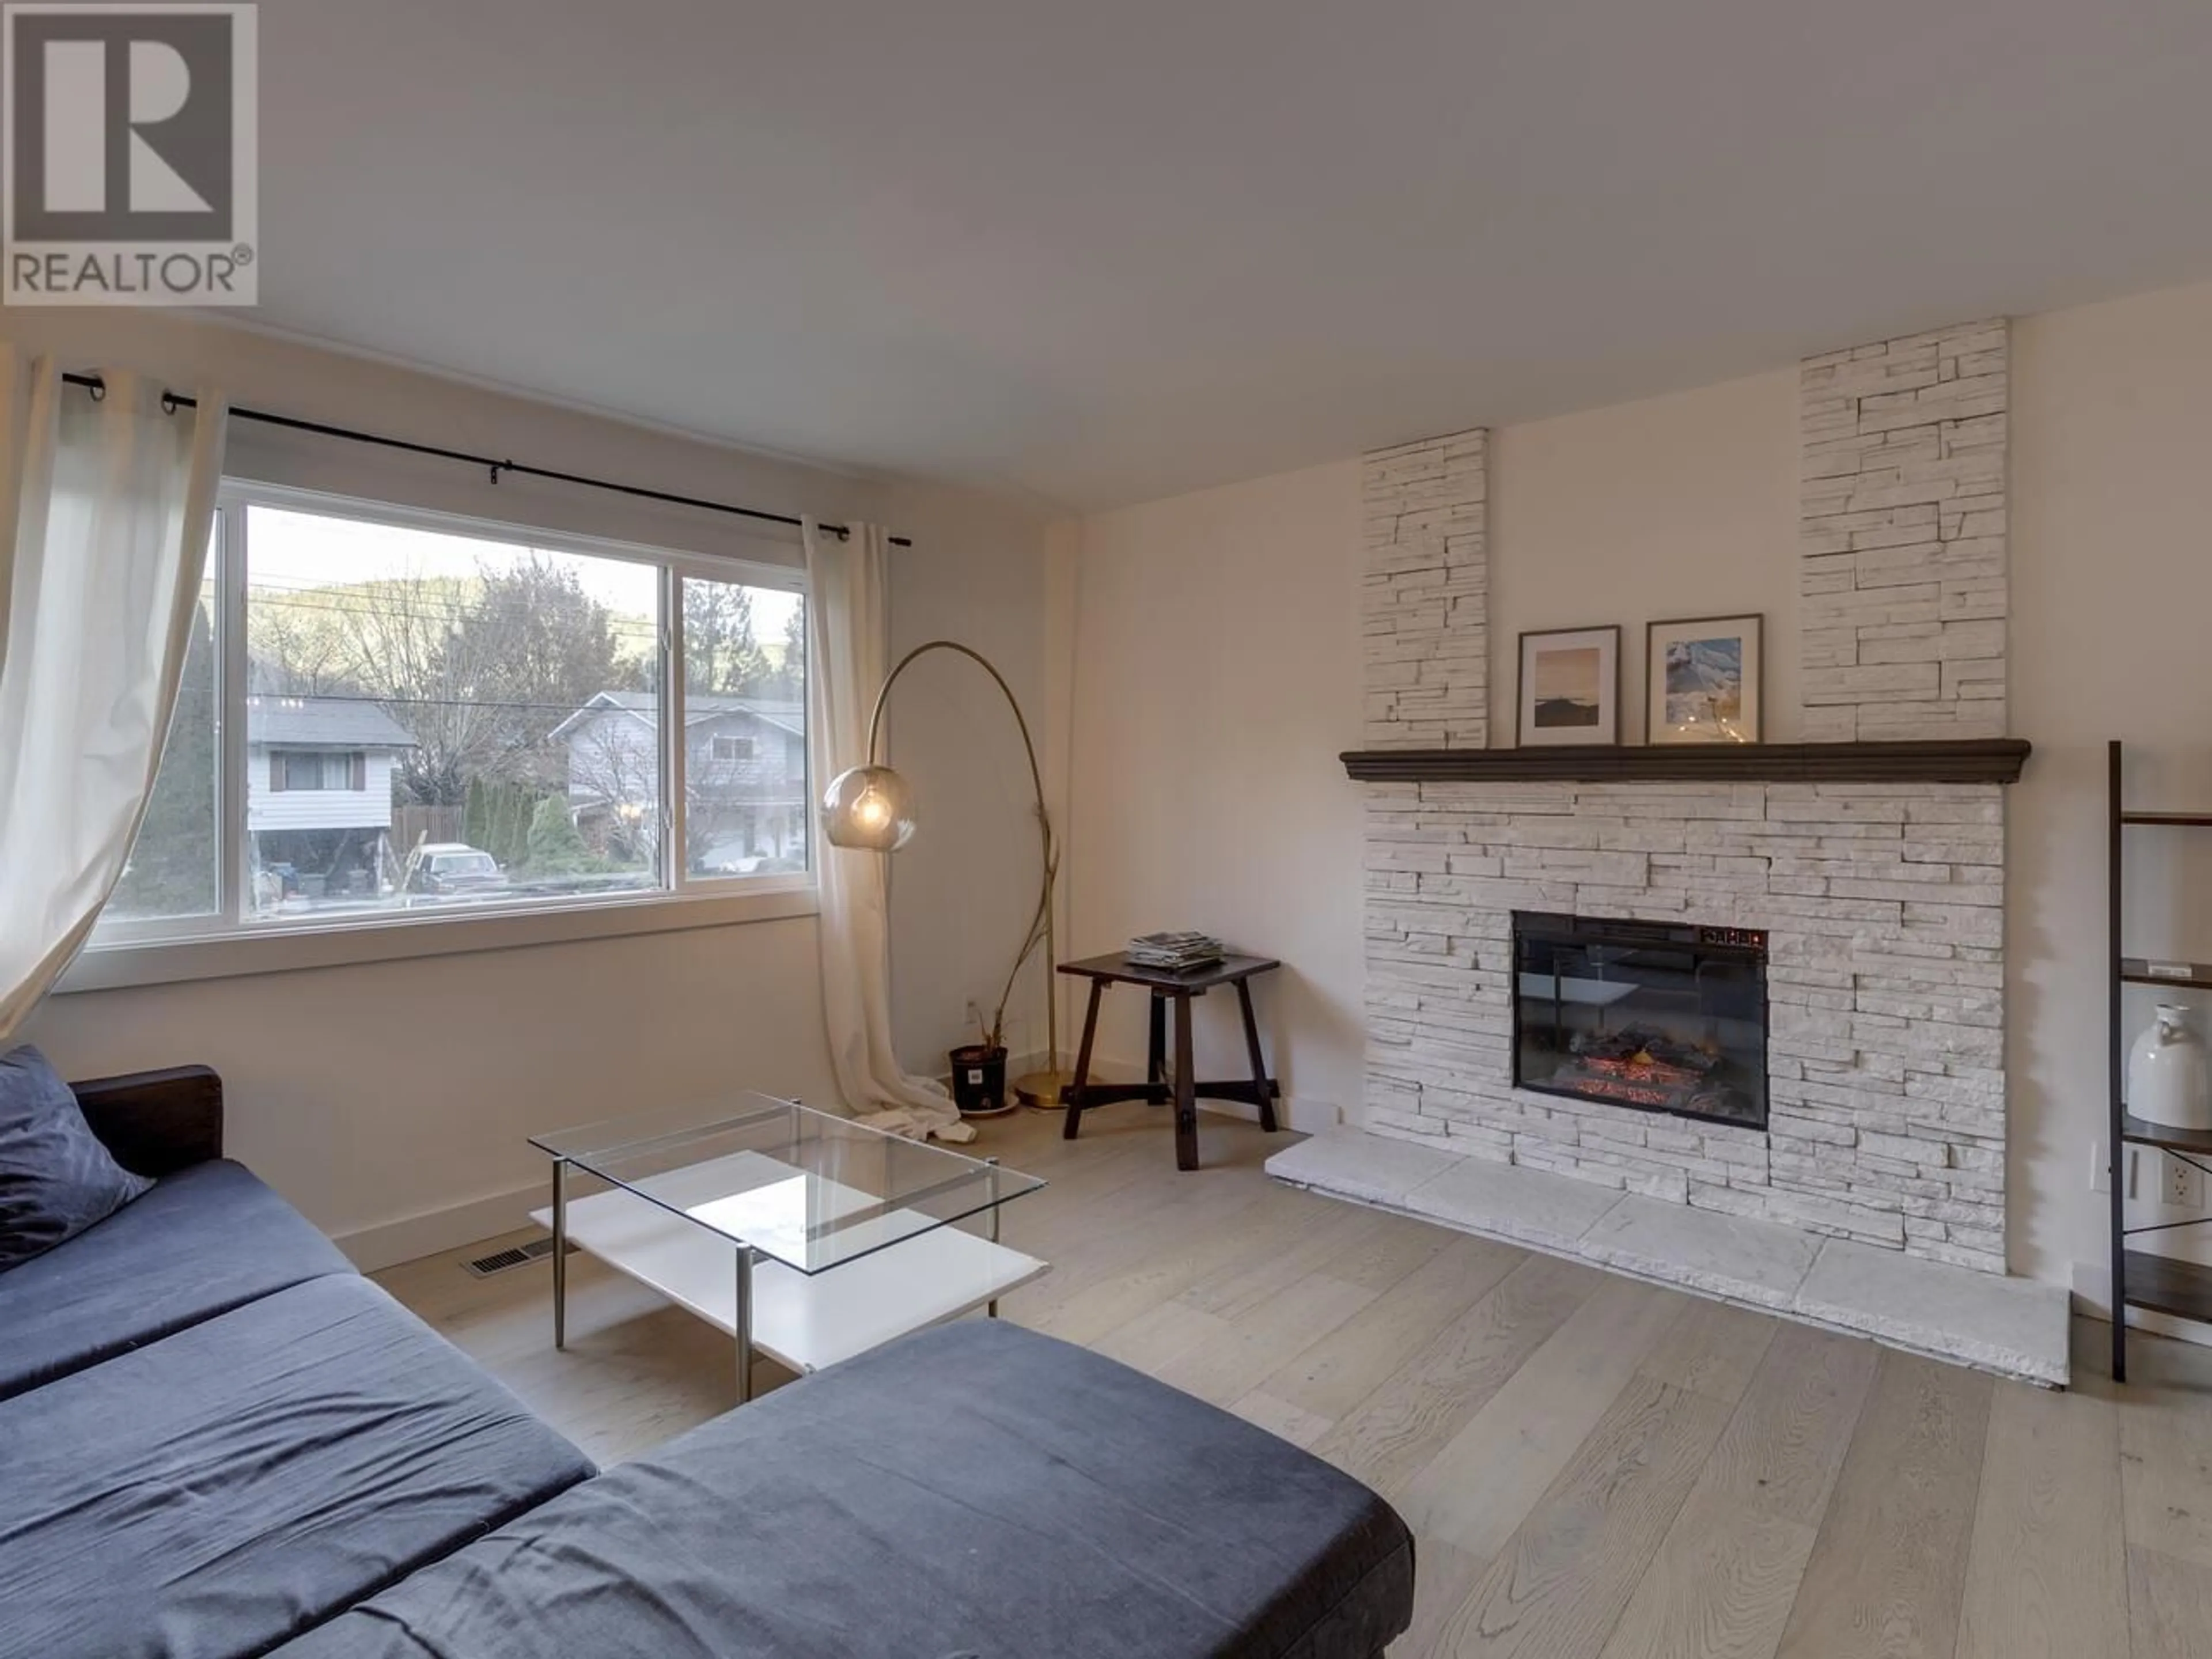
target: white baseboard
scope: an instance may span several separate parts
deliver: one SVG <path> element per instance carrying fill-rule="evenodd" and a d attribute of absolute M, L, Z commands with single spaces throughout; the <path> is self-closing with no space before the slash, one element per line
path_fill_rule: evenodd
<path fill-rule="evenodd" d="M 547 1185 L 541 1182 L 335 1236 L 333 1242 L 364 1273 L 453 1249 L 530 1225 L 529 1212 L 546 1202 Z M 1343 1118 L 1336 1104 L 1307 1097 L 1286 1096 L 1278 1104 L 1279 1121 L 1288 1129 L 1311 1134 L 1335 1127 Z M 1200 1110 L 1256 1123 L 1257 1109 L 1243 1103 L 1200 1100 Z M 1103 1080 L 1141 1078 L 1143 1065 L 1108 1060 L 1094 1064 L 1094 1073 Z M 1009 1062 L 1009 1080 L 1043 1067 L 1042 1054 Z"/>
<path fill-rule="evenodd" d="M 370 1272 L 457 1249 L 532 1224 L 528 1212 L 546 1203 L 548 1184 L 541 1182 L 336 1235 L 332 1241 L 362 1272 Z M 1009 1060 L 1009 1081 L 1043 1066 L 1042 1054 Z"/>
<path fill-rule="evenodd" d="M 458 1248 L 531 1225 L 529 1211 L 545 1203 L 549 1187 L 543 1182 L 335 1236 L 333 1242 L 362 1272 L 371 1272 Z"/>
<path fill-rule="evenodd" d="M 529 1212 L 545 1204 L 549 1186 L 543 1181 L 334 1236 L 333 1242 L 362 1272 L 371 1272 L 457 1249 L 530 1225 Z M 1009 1062 L 1009 1080 L 1042 1067 L 1042 1054 Z"/>

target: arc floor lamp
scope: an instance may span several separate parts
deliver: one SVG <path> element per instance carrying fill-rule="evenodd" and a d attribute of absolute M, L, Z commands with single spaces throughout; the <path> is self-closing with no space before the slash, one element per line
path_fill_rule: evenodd
<path fill-rule="evenodd" d="M 959 641 L 940 639 L 918 645 L 892 666 L 878 695 L 870 722 L 866 763 L 846 770 L 830 783 L 821 803 L 821 823 L 827 839 L 836 847 L 893 854 L 909 842 L 918 828 L 912 790 L 902 775 L 878 761 L 881 730 L 888 698 L 902 674 L 919 658 L 936 651 L 953 651 L 981 666 L 1004 695 L 1018 728 L 1031 777 L 1042 862 L 1037 902 L 1026 934 L 1012 966 L 998 1005 L 997 1024 L 1024 964 L 1042 949 L 1048 1024 L 1048 1067 L 1015 1079 L 1014 1092 L 1029 1105 L 1049 1108 L 1059 1104 L 1066 1078 L 1059 1066 L 1056 1004 L 1056 947 L 1054 915 L 1059 851 L 1046 802 L 1036 751 L 1022 708 L 1002 673 L 980 653 Z"/>

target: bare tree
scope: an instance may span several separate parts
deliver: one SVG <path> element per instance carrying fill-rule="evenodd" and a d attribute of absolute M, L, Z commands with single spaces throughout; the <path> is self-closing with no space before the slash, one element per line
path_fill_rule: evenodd
<path fill-rule="evenodd" d="M 323 696 L 352 695 L 361 689 L 345 678 L 349 655 L 342 624 L 333 625 L 332 605 L 309 593 L 293 594 L 258 592 L 252 596 L 248 672 L 250 690 L 277 696 Z"/>
<path fill-rule="evenodd" d="M 381 581 L 353 590 L 367 601 L 347 608 L 347 637 L 353 653 L 349 672 L 416 738 L 416 748 L 402 752 L 395 767 L 398 785 L 409 799 L 423 805 L 462 805 L 471 776 L 501 774 L 497 763 L 508 747 L 509 714 L 494 700 L 504 643 L 495 630 L 461 625 L 467 611 L 463 585 L 449 579 L 413 577 Z"/>
<path fill-rule="evenodd" d="M 611 616 L 557 557 L 533 552 L 517 562 L 483 563 L 474 579 L 414 574 L 303 591 L 257 589 L 250 602 L 256 688 L 280 695 L 362 696 L 376 702 L 416 740 L 396 762 L 397 787 L 405 800 L 428 805 L 460 805 L 473 777 L 544 784 L 558 780 L 561 761 L 546 743 L 550 732 L 592 696 L 635 677 L 622 662 Z"/>
<path fill-rule="evenodd" d="M 658 726 L 629 711 L 608 708 L 580 726 L 568 739 L 568 774 L 572 799 L 581 796 L 603 808 L 611 822 L 611 836 L 634 840 L 635 855 L 641 855 L 657 842 L 660 780 Z M 706 870 L 709 854 L 740 834 L 748 811 L 758 812 L 762 803 L 744 799 L 740 792 L 748 763 L 714 757 L 711 743 L 690 750 L 685 768 L 684 854 L 688 870 Z"/>
<path fill-rule="evenodd" d="M 568 783 L 572 800 L 580 797 L 602 807 L 608 816 L 611 851 L 633 858 L 648 855 L 659 841 L 659 750 L 657 717 L 649 721 L 626 709 L 605 708 L 581 724 L 568 738 Z"/>

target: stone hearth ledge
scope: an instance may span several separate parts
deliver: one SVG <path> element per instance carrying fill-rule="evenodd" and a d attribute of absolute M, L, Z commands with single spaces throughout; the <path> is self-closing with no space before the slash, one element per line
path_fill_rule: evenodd
<path fill-rule="evenodd" d="M 1268 1175 L 1291 1185 L 1403 1213 L 1796 1320 L 1866 1336 L 1887 1345 L 2039 1385 L 2064 1388 L 2069 1381 L 2069 1297 L 2065 1288 L 1960 1267 L 1775 1224 L 1643 1198 L 1578 1180 L 1342 1127 L 1304 1140 L 1267 1160 Z"/>

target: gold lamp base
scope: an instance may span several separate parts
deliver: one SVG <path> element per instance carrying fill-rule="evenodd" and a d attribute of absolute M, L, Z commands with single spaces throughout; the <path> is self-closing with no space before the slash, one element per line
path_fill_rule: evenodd
<path fill-rule="evenodd" d="M 1040 1109 L 1054 1109 L 1061 1106 L 1061 1091 L 1071 1079 L 1070 1073 L 1050 1068 L 1026 1074 L 1016 1079 L 1012 1090 L 1024 1104 Z"/>

